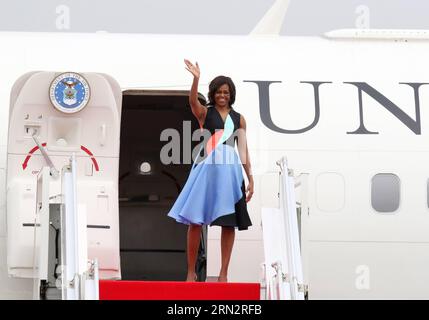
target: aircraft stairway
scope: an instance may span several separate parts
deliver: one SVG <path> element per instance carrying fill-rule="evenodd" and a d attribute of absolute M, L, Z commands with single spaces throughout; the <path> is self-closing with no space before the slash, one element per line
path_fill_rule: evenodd
<path fill-rule="evenodd" d="M 60 174 L 53 165 L 43 167 L 37 179 L 37 207 L 35 216 L 33 254 L 34 259 L 33 270 L 34 275 L 33 290 L 33 298 L 45 300 L 50 299 L 64 299 L 68 300 L 83 299 L 98 299 L 99 290 L 98 285 L 99 274 L 98 259 L 88 259 L 87 240 L 87 214 L 84 206 L 79 206 L 76 200 L 76 159 L 74 155 L 70 158 L 70 164 L 61 169 L 62 192 L 59 203 L 50 201 L 59 197 L 51 196 L 50 181 Z M 48 155 L 43 151 L 48 163 L 51 163 Z"/>

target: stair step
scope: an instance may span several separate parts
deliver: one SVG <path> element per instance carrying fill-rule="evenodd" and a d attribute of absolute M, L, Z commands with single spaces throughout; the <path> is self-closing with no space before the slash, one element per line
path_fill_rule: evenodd
<path fill-rule="evenodd" d="M 206 282 L 189 282 L 167 281 L 128 281 L 100 280 L 99 285 L 99 294 L 100 300 L 260 300 L 260 283 L 228 283 Z"/>

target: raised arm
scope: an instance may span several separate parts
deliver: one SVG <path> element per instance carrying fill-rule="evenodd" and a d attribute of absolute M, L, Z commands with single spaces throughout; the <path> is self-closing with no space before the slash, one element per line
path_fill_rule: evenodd
<path fill-rule="evenodd" d="M 185 59 L 184 61 L 186 65 L 186 69 L 194 76 L 192 85 L 189 97 L 189 101 L 192 111 L 194 115 L 198 120 L 201 126 L 203 125 L 207 112 L 207 108 L 200 103 L 198 99 L 198 84 L 200 75 L 200 71 L 199 66 L 197 62 L 194 66 L 189 60 Z"/>

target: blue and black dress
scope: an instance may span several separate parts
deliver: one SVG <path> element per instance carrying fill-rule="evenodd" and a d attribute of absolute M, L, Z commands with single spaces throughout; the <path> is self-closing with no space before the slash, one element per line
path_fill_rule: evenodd
<path fill-rule="evenodd" d="M 187 224 L 229 226 L 236 227 L 240 230 L 245 230 L 252 225 L 247 209 L 244 180 L 241 161 L 235 149 L 238 137 L 236 130 L 240 128 L 240 114 L 231 108 L 224 123 L 220 114 L 214 106 L 209 105 L 203 127 L 212 134 L 205 146 L 204 156 L 195 160 L 188 178 L 180 194 L 168 214 L 178 222 Z"/>

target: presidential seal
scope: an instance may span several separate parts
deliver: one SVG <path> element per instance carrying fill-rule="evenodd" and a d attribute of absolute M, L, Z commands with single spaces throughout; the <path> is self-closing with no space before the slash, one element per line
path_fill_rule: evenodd
<path fill-rule="evenodd" d="M 56 109 L 65 113 L 74 113 L 83 109 L 88 103 L 90 96 L 90 88 L 86 79 L 81 74 L 70 72 L 64 73 L 57 76 L 52 82 L 49 89 L 49 94 L 51 102 Z"/>

